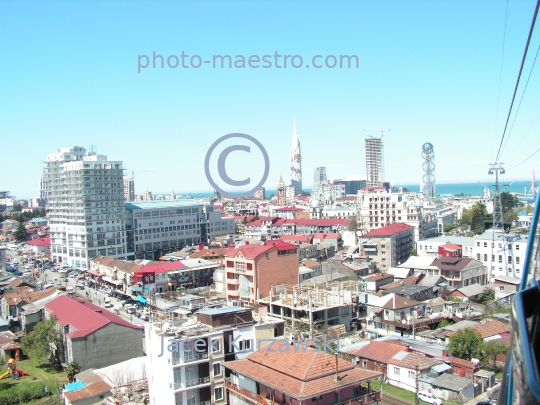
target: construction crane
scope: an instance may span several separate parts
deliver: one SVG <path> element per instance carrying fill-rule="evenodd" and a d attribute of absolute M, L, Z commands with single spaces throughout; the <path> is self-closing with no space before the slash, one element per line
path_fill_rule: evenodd
<path fill-rule="evenodd" d="M 152 170 L 150 171 L 140 171 L 136 172 L 132 171 L 131 181 L 134 181 L 134 174 L 146 173 L 155 172 Z"/>
<path fill-rule="evenodd" d="M 366 131 L 380 131 L 381 133 L 381 139 L 383 139 L 384 134 L 385 130 L 387 132 L 391 131 L 391 129 L 382 129 L 379 128 L 375 129 L 361 129 L 359 130 L 363 132 L 364 135 Z M 372 135 L 367 135 L 370 137 L 375 137 Z"/>

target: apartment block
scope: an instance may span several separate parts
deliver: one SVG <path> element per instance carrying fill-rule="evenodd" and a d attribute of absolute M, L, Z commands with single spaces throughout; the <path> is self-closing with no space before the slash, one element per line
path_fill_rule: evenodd
<path fill-rule="evenodd" d="M 225 388 L 225 373 L 224 364 L 228 361 L 241 359 L 254 350 L 258 341 L 265 339 L 271 339 L 283 336 L 284 321 L 269 317 L 254 317 L 250 309 L 231 306 L 199 311 L 195 318 L 183 319 L 171 323 L 165 322 L 151 322 L 145 326 L 150 405 L 218 405 L 227 403 Z"/>
<path fill-rule="evenodd" d="M 414 244 L 414 228 L 409 225 L 401 223 L 396 223 L 368 232 L 362 236 L 362 247 L 366 255 L 370 256 L 382 271 L 385 271 L 391 267 L 395 267 L 407 260 L 413 250 Z"/>
<path fill-rule="evenodd" d="M 243 301 L 247 303 L 253 303 L 269 294 L 271 286 L 279 284 L 297 284 L 299 277 L 298 254 L 298 246 L 281 241 L 270 241 L 257 245 L 247 243 L 236 249 L 231 250 L 225 255 L 226 291 L 227 301 Z"/>
<path fill-rule="evenodd" d="M 87 269 L 92 258 L 98 255 L 121 258 L 126 256 L 126 241 L 123 180 L 123 167 L 121 161 L 109 161 L 106 156 L 89 153 L 83 147 L 72 146 L 60 149 L 56 153 L 48 154 L 46 162 L 47 180 L 50 186 L 47 205 L 50 230 L 52 258 L 54 262 L 65 264 L 78 268 Z"/>

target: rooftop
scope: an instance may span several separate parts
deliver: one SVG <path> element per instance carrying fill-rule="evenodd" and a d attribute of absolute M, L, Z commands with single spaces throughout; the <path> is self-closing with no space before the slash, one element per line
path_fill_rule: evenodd
<path fill-rule="evenodd" d="M 378 229 L 376 229 L 371 231 L 363 235 L 363 238 L 370 237 L 387 236 L 391 236 L 398 233 L 412 229 L 414 228 L 409 225 L 402 223 L 394 223 Z"/>
<path fill-rule="evenodd" d="M 414 369 L 418 366 L 418 370 L 425 370 L 437 365 L 443 364 L 442 362 L 436 359 L 427 357 L 427 356 L 414 353 L 406 353 L 406 351 L 404 356 L 402 353 L 397 353 L 393 358 L 389 359 L 388 363 L 391 364 L 409 369 Z"/>
<path fill-rule="evenodd" d="M 196 199 L 176 199 L 174 200 L 162 200 L 140 201 L 127 202 L 123 205 L 128 209 L 132 210 L 141 209 L 155 209 L 174 208 L 178 208 L 205 205 Z"/>
<path fill-rule="evenodd" d="M 354 356 L 367 359 L 372 360 L 376 362 L 385 364 L 394 356 L 398 353 L 407 350 L 407 346 L 386 342 L 372 341 L 360 349 L 350 350 L 348 353 Z"/>
<path fill-rule="evenodd" d="M 445 373 L 443 373 L 432 381 L 431 384 L 433 387 L 437 387 L 456 392 L 459 392 L 469 386 L 473 384 L 472 380 L 468 378 L 460 377 L 456 375 Z"/>

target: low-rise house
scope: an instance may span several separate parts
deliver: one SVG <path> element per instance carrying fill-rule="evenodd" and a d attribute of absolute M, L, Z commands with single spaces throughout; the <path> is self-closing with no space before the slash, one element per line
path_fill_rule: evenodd
<path fill-rule="evenodd" d="M 394 282 L 394 275 L 387 273 L 378 273 L 366 277 L 362 280 L 365 282 L 366 290 L 368 292 L 378 292 L 381 287 Z"/>
<path fill-rule="evenodd" d="M 106 403 L 113 397 L 113 386 L 108 379 L 102 377 L 91 370 L 87 370 L 75 375 L 75 381 L 67 385 L 66 386 L 63 393 L 65 405 L 90 405 Z"/>
<path fill-rule="evenodd" d="M 485 287 L 475 283 L 471 285 L 464 287 L 459 288 L 450 295 L 457 297 L 466 302 L 470 301 L 475 302 L 477 301 L 479 295 L 485 291 Z"/>
<path fill-rule="evenodd" d="M 318 255 L 317 246 L 312 244 L 306 243 L 302 243 L 298 245 L 298 258 L 299 262 L 300 262 L 305 259 L 313 259 L 318 257 Z"/>
<path fill-rule="evenodd" d="M 52 287 L 42 291 L 36 289 L 38 288 L 22 286 L 23 287 L 15 287 L 14 291 L 6 292 L 0 301 L 1 314 L 5 319 L 12 318 L 18 320 L 22 307 L 26 305 L 41 301 L 49 297 L 56 297 L 58 294 L 56 288 Z"/>
<path fill-rule="evenodd" d="M 389 268 L 386 273 L 391 274 L 395 277 L 393 278 L 398 281 L 406 279 L 413 275 L 415 273 L 410 269 L 406 268 L 394 267 Z"/>
<path fill-rule="evenodd" d="M 474 284 L 486 285 L 487 277 L 486 267 L 480 261 L 465 257 L 443 257 L 433 261 L 432 266 L 435 266 L 441 270 L 440 275 L 447 280 L 449 289 L 456 289 Z"/>
<path fill-rule="evenodd" d="M 432 276 L 440 276 L 440 269 L 432 264 L 435 259 L 434 257 L 416 256 L 410 256 L 405 262 L 397 266 L 399 268 L 405 268 L 411 270 L 416 275 L 423 274 L 427 277 Z"/>
<path fill-rule="evenodd" d="M 455 357 L 449 357 L 446 361 L 452 368 L 452 373 L 461 377 L 472 379 L 473 375 L 480 369 L 480 363 L 462 359 Z"/>
<path fill-rule="evenodd" d="M 400 344 L 382 341 L 373 341 L 359 349 L 354 349 L 347 352 L 347 354 L 353 358 L 355 363 L 360 367 L 374 371 L 381 372 L 385 375 L 387 374 L 388 363 L 390 359 L 398 353 L 407 351 L 407 346 Z"/>
<path fill-rule="evenodd" d="M 423 286 L 412 284 L 403 284 L 392 288 L 381 290 L 383 296 L 394 293 L 408 299 L 418 301 L 423 301 L 431 298 L 434 296 L 432 287 L 427 286 Z"/>
<path fill-rule="evenodd" d="M 425 316 L 427 307 L 425 303 L 407 299 L 392 293 L 366 304 L 366 329 L 368 333 L 376 336 L 395 335 L 403 336 L 404 332 L 408 335 L 414 333 L 413 329 L 433 323 L 440 322 L 441 318 L 428 318 Z"/>
<path fill-rule="evenodd" d="M 334 233 L 316 233 L 313 238 L 313 244 L 317 244 L 325 242 L 333 246 L 335 252 L 342 248 L 343 244 L 343 241 L 340 234 L 336 232 Z"/>
<path fill-rule="evenodd" d="M 27 249 L 29 248 L 34 254 L 41 253 L 47 251 L 49 251 L 51 246 L 51 241 L 49 237 L 45 237 L 43 238 L 32 239 L 26 243 Z"/>
<path fill-rule="evenodd" d="M 432 380 L 430 384 L 431 388 L 431 393 L 438 398 L 446 400 L 450 400 L 464 403 L 474 398 L 474 387 L 473 380 L 452 374 L 445 373 Z"/>
<path fill-rule="evenodd" d="M 229 403 L 233 405 L 251 403 L 265 404 L 270 401 L 274 403 L 298 405 L 308 403 L 316 403 L 320 405 L 328 405 L 347 404 L 353 401 L 367 405 L 379 403 L 381 394 L 371 388 L 369 382 L 382 377 L 382 373 L 356 367 L 349 362 L 345 361 L 321 351 L 308 348 L 295 350 L 293 345 L 287 346 L 287 341 L 279 351 L 280 343 L 273 342 L 252 353 L 244 359 L 225 363 L 225 368 L 229 370 L 231 374 L 225 383 L 229 394 Z"/>
<path fill-rule="evenodd" d="M 500 299 L 505 297 L 511 295 L 515 294 L 519 289 L 521 279 L 509 276 L 496 276 L 494 279 L 494 283 L 495 295 L 496 299 Z"/>
<path fill-rule="evenodd" d="M 83 370 L 108 366 L 135 357 L 142 356 L 142 342 L 141 327 L 132 324 L 106 309 L 97 306 L 86 300 L 80 300 L 63 295 L 45 304 L 45 317 L 48 318 L 52 316 L 56 317 L 62 337 L 64 346 L 64 363 L 76 361 Z"/>
<path fill-rule="evenodd" d="M 293 244 L 297 245 L 304 244 L 313 244 L 313 235 L 282 235 L 281 237 L 280 235 L 280 240 L 284 241 L 284 242 Z"/>
<path fill-rule="evenodd" d="M 310 260 L 310 261 L 303 262 L 299 268 L 299 284 L 308 279 L 322 275 L 322 264 L 316 261 Z"/>
<path fill-rule="evenodd" d="M 417 389 L 417 383 L 418 379 L 429 376 L 432 367 L 443 364 L 443 362 L 420 354 L 405 352 L 399 352 L 388 361 L 388 370 L 387 375 L 388 383 L 390 384 L 406 390 L 415 392 Z M 418 377 L 415 373 L 419 373 Z"/>
<path fill-rule="evenodd" d="M 0 332 L 0 357 L 6 364 L 9 359 L 13 359 L 17 361 L 20 359 L 21 347 L 19 339 L 15 334 L 9 331 Z"/>
<path fill-rule="evenodd" d="M 509 337 L 510 335 L 510 325 L 495 320 L 493 321 L 489 321 L 474 327 L 472 329 L 478 332 L 484 341 L 494 340 Z"/>

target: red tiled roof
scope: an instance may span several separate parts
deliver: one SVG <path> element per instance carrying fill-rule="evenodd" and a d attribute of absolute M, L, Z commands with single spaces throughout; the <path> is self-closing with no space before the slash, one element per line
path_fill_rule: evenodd
<path fill-rule="evenodd" d="M 284 235 L 280 236 L 280 239 L 284 241 L 294 241 L 310 243 L 313 239 L 313 235 Z"/>
<path fill-rule="evenodd" d="M 70 325 L 77 330 L 66 335 L 69 337 L 74 338 L 87 336 L 107 325 L 113 323 L 133 329 L 140 329 L 140 327 L 132 324 L 124 320 L 120 317 L 107 310 L 97 306 L 86 300 L 81 300 L 63 295 L 44 305 L 48 311 L 57 318 L 57 320 L 62 326 Z"/>
<path fill-rule="evenodd" d="M 299 346 L 297 351 L 290 345 L 285 353 L 279 350 L 285 342 L 275 342 L 263 347 L 249 355 L 246 359 L 228 362 L 224 363 L 226 367 L 297 399 L 302 400 L 350 386 L 357 385 L 361 382 L 379 377 L 382 373 L 358 368 L 346 361 L 339 359 L 337 368 L 340 377 L 339 381 L 335 381 L 336 365 L 335 357 L 320 351 L 309 349 L 304 350 Z"/>
<path fill-rule="evenodd" d="M 294 207 L 282 207 L 284 208 L 278 208 L 274 210 L 276 211 L 302 211 L 305 209 Z"/>
<path fill-rule="evenodd" d="M 414 370 L 417 365 L 419 370 L 425 370 L 437 365 L 444 363 L 436 359 L 427 357 L 427 356 L 414 353 L 409 353 L 402 359 L 397 359 L 391 358 L 387 363 L 395 365 L 405 368 Z"/>
<path fill-rule="evenodd" d="M 381 290 L 385 290 L 401 286 L 402 285 L 415 285 L 418 279 L 418 276 L 413 275 L 401 280 L 396 281 L 392 283 L 387 284 L 380 287 Z"/>
<path fill-rule="evenodd" d="M 387 342 L 383 341 L 373 341 L 367 345 L 359 349 L 349 351 L 348 353 L 354 356 L 371 360 L 380 363 L 387 364 L 390 359 L 398 353 L 402 351 L 407 351 L 407 348 L 405 346 Z"/>
<path fill-rule="evenodd" d="M 463 248 L 461 247 L 463 246 L 450 243 L 446 243 L 446 244 L 440 246 L 441 248 L 445 248 L 449 250 L 459 250 Z"/>
<path fill-rule="evenodd" d="M 314 235 L 314 239 L 338 239 L 340 235 L 338 234 L 340 233 L 325 233 L 319 232 L 321 233 L 317 233 Z"/>
<path fill-rule="evenodd" d="M 363 237 L 384 236 L 390 236 L 413 228 L 413 227 L 404 223 L 394 223 L 378 229 L 376 229 L 371 231 L 363 235 Z"/>
<path fill-rule="evenodd" d="M 362 280 L 367 281 L 375 281 L 384 279 L 392 277 L 392 278 L 395 277 L 391 274 L 387 273 L 378 273 L 366 277 Z"/>
<path fill-rule="evenodd" d="M 275 248 L 279 251 L 288 250 L 297 250 L 299 246 L 293 245 L 280 240 L 276 241 L 268 241 L 261 244 L 250 244 L 241 246 L 235 249 L 231 249 L 223 256 L 228 257 L 235 257 L 240 252 L 244 257 L 249 259 L 253 259 L 267 252 L 273 248 Z"/>
<path fill-rule="evenodd" d="M 483 339 L 489 337 L 503 333 L 510 332 L 510 326 L 499 321 L 490 321 L 483 324 L 476 326 L 471 329 L 473 329 L 480 333 L 480 334 Z"/>
<path fill-rule="evenodd" d="M 450 357 L 446 360 L 449 361 L 453 366 L 455 365 L 460 367 L 472 369 L 479 368 L 481 368 L 470 361 L 463 359 L 455 357 Z"/>
<path fill-rule="evenodd" d="M 27 245 L 36 246 L 49 246 L 51 243 L 51 241 L 49 237 L 46 237 L 42 238 L 34 239 L 32 240 L 27 242 Z"/>
<path fill-rule="evenodd" d="M 184 264 L 178 261 L 170 261 L 172 262 L 167 262 L 152 264 L 147 265 L 143 267 L 138 271 L 134 274 L 139 274 L 151 272 L 157 274 L 164 273 L 180 269 L 187 268 Z"/>

